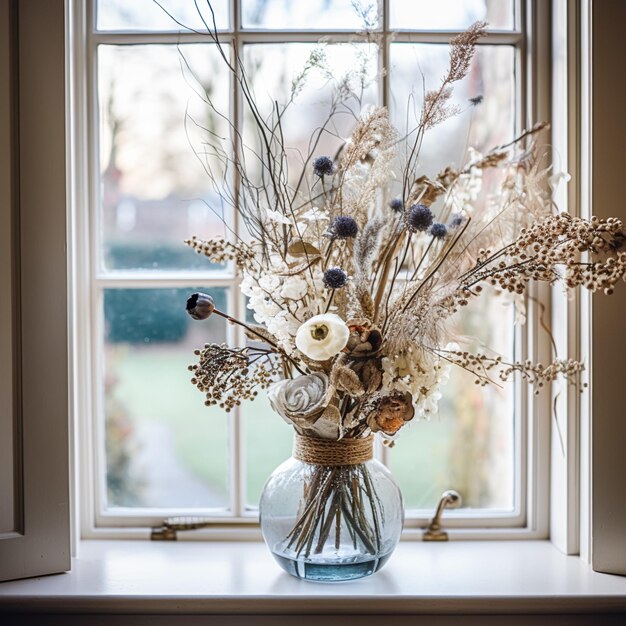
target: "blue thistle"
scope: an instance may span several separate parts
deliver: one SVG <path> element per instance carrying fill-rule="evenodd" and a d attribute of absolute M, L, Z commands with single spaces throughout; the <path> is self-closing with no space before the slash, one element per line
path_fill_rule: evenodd
<path fill-rule="evenodd" d="M 455 214 L 450 222 L 449 226 L 452 228 L 457 228 L 465 221 L 463 216 L 459 213 L 458 213 L 456 214 Z"/>
<path fill-rule="evenodd" d="M 335 171 L 335 167 L 333 161 L 330 157 L 326 156 L 321 156 L 313 159 L 313 169 L 315 174 L 320 177 L 332 175 Z"/>
<path fill-rule="evenodd" d="M 434 223 L 430 229 L 430 233 L 434 238 L 438 239 L 442 239 L 446 237 L 448 230 L 445 224 L 439 223 Z"/>
<path fill-rule="evenodd" d="M 401 198 L 394 198 L 389 202 L 389 206 L 393 211 L 398 213 L 402 212 L 403 208 L 403 202 Z"/>
<path fill-rule="evenodd" d="M 352 217 L 346 216 L 337 216 L 330 226 L 329 231 L 332 237 L 344 239 L 356 237 L 359 229 L 357 223 Z"/>
<path fill-rule="evenodd" d="M 344 286 L 347 282 L 348 278 L 346 272 L 340 268 L 336 267 L 334 268 L 330 268 L 325 271 L 323 277 L 323 282 L 326 287 L 330 289 L 338 289 Z"/>
<path fill-rule="evenodd" d="M 413 232 L 419 231 L 424 232 L 432 225 L 434 218 L 433 214 L 429 207 L 423 204 L 414 204 L 406 211 L 404 217 L 407 228 Z"/>

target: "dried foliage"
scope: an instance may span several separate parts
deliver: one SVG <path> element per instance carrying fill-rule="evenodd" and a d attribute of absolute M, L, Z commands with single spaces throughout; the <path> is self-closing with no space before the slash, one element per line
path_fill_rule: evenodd
<path fill-rule="evenodd" d="M 620 220 L 581 219 L 555 211 L 552 184 L 556 176 L 537 139 L 548 125 L 538 123 L 507 144 L 496 146 L 485 154 L 469 148 L 464 164 L 446 167 L 435 177 L 426 176 L 419 166 L 424 133 L 461 111 L 454 99 L 454 86 L 467 75 L 479 41 L 485 34 L 485 23 L 478 22 L 450 42 L 449 66 L 437 88 L 425 91 L 414 127 L 403 134 L 393 127 L 385 107 L 363 108 L 362 93 L 369 80 L 362 63 L 350 75 L 334 79 L 326 67 L 324 44 L 317 47 L 294 80 L 288 103 L 275 104 L 269 117 L 262 116 L 239 58 L 232 62 L 213 29 L 208 30 L 239 86 L 258 139 L 258 148 L 247 147 L 233 127 L 234 144 L 215 146 L 212 153 L 223 157 L 223 170 L 236 173 L 241 185 L 236 194 L 225 179 L 214 180 L 223 205 L 231 204 L 248 231 L 249 242 L 192 239 L 186 243 L 215 263 L 234 262 L 242 276 L 241 287 L 257 325 L 227 319 L 246 328 L 246 335 L 268 347 L 233 349 L 212 344 L 197 352 L 200 363 L 193 367 L 194 382 L 207 396 L 207 401 L 230 409 L 244 399 L 250 399 L 278 373 L 284 378 L 271 394 L 281 414 L 300 432 L 323 438 L 362 437 L 378 431 L 391 438 L 411 419 L 434 416 L 451 367 L 460 367 L 474 376 L 478 384 L 498 384 L 517 375 L 538 390 L 560 376 L 575 384 L 584 365 L 555 355 L 550 365 L 506 361 L 501 357 L 458 347 L 470 342 L 452 332 L 452 317 L 486 289 L 524 299 L 532 282 L 562 283 L 565 289 L 581 287 L 610 294 L 626 273 L 625 233 Z M 301 172 L 289 174 L 282 123 L 312 71 L 318 71 L 335 84 L 327 121 L 312 134 Z M 333 120 L 340 112 L 354 114 L 353 132 L 335 156 L 316 153 L 321 135 L 333 132 Z"/>

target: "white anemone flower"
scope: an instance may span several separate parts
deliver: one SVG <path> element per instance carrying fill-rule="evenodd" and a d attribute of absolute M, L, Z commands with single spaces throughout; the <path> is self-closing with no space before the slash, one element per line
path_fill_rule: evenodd
<path fill-rule="evenodd" d="M 296 333 L 295 342 L 298 349 L 309 358 L 319 361 L 324 361 L 338 354 L 347 344 L 350 335 L 350 331 L 344 321 L 337 315 L 330 312 L 313 317 L 301 325 Z"/>

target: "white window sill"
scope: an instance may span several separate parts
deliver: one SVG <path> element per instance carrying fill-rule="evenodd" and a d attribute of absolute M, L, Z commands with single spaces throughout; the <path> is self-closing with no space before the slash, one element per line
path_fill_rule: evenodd
<path fill-rule="evenodd" d="M 0 584 L 0 611 L 76 613 L 249 614 L 364 614 L 537 613 L 626 612 L 626 578 L 597 573 L 578 558 L 561 555 L 548 541 L 460 542 L 439 543 L 403 542 L 383 570 L 370 578 L 343 584 L 322 584 L 296 580 L 281 571 L 263 544 L 256 542 L 212 542 L 84 541 L 69 573 Z"/>

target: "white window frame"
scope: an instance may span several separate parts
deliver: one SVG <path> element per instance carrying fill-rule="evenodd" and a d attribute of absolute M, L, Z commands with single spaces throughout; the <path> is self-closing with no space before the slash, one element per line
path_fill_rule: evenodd
<path fill-rule="evenodd" d="M 68 0 L 72 29 L 72 90 L 73 168 L 72 195 L 74 202 L 72 284 L 76 336 L 73 347 L 75 367 L 73 400 L 76 408 L 79 450 L 76 477 L 79 500 L 77 517 L 83 538 L 112 538 L 146 536 L 149 528 L 160 524 L 164 518 L 175 514 L 171 509 L 143 509 L 114 514 L 97 509 L 105 490 L 103 464 L 103 407 L 98 386 L 103 370 L 102 354 L 97 348 L 102 337 L 101 296 L 104 287 L 175 287 L 201 284 L 230 287 L 231 310 L 245 313 L 236 275 L 210 272 L 159 272 L 157 277 L 145 272 L 116 271 L 99 274 L 94 263 L 100 245 L 97 229 L 100 200 L 96 183 L 99 172 L 97 137 L 96 48 L 98 44 L 169 43 L 207 41 L 194 33 L 164 32 L 95 32 L 94 1 Z M 550 438 L 551 400 L 548 393 L 536 397 L 526 385 L 517 384 L 515 404 L 518 415 L 515 447 L 517 507 L 513 514 L 467 510 L 446 512 L 446 525 L 453 539 L 496 538 L 505 539 L 548 537 L 549 504 Z M 535 121 L 550 119 L 550 3 L 539 0 L 516 0 L 516 28 L 511 31 L 490 31 L 484 42 L 516 45 L 516 92 L 518 96 L 517 130 L 528 127 Z M 245 508 L 244 440 L 241 415 L 237 410 L 229 420 L 230 437 L 234 443 L 230 457 L 231 487 L 230 512 L 205 511 L 215 527 L 195 533 L 195 537 L 236 538 L 259 535 L 255 511 Z M 302 41 L 311 43 L 328 34 L 332 42 L 349 40 L 352 30 L 278 31 L 242 29 L 238 0 L 231 2 L 230 29 L 219 32 L 224 43 L 236 45 L 240 53 L 245 43 Z M 521 349 L 520 357 L 546 361 L 551 357 L 548 343 L 540 338 L 539 307 L 529 301 L 527 326 L 515 338 Z M 393 41 L 446 43 L 457 31 L 402 31 L 393 33 Z M 430 512 L 406 520 L 404 537 L 418 538 Z M 383 0 L 383 64 L 388 60 L 391 37 L 388 20 L 389 0 Z M 231 119 L 241 119 L 241 105 L 236 82 L 232 80 Z M 389 86 L 387 77 L 382 77 L 379 88 L 383 105 L 388 102 Z M 540 286 L 532 295 L 547 306 L 550 290 Z M 229 327 L 229 341 L 243 341 L 242 333 Z M 194 510 L 192 514 L 205 516 L 203 511 Z M 79 209 L 94 206 L 93 212 Z M 383 461 L 388 451 L 381 451 Z"/>

